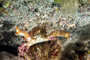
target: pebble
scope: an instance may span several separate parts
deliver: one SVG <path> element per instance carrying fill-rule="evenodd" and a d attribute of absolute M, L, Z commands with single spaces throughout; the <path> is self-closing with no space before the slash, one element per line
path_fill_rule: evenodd
<path fill-rule="evenodd" d="M 3 24 L 0 24 L 0 28 L 3 27 Z"/>

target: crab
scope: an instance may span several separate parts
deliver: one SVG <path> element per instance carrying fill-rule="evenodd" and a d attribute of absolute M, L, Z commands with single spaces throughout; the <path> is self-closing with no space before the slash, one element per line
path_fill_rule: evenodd
<path fill-rule="evenodd" d="M 44 26 L 37 26 L 33 28 L 29 33 L 24 30 L 22 30 L 17 27 L 16 28 L 16 33 L 14 34 L 18 35 L 23 36 L 25 40 L 25 42 L 21 44 L 18 48 L 18 53 L 20 57 L 27 60 L 27 58 L 25 57 L 28 51 L 28 50 L 30 47 L 31 46 L 35 44 L 47 41 L 53 40 L 57 40 L 58 43 L 58 41 L 57 37 L 60 36 L 68 38 L 70 38 L 70 34 L 72 33 L 66 31 L 60 30 L 55 30 L 51 32 L 51 33 L 47 35 L 46 32 L 46 27 Z M 62 51 L 63 49 L 62 43 L 60 43 L 58 44 L 62 47 Z"/>

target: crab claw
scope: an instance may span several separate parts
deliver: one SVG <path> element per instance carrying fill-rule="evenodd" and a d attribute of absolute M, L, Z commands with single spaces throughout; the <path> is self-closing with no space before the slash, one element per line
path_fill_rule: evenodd
<path fill-rule="evenodd" d="M 58 36 L 69 38 L 70 38 L 71 33 L 65 31 L 59 30 L 54 30 L 56 31 L 52 31 L 47 37 L 48 38 L 53 37 L 57 37 L 55 36 L 59 37 Z"/>
<path fill-rule="evenodd" d="M 67 34 L 67 32 L 65 36 L 67 38 L 71 38 L 72 34 L 70 33 Z"/>
<path fill-rule="evenodd" d="M 22 30 L 17 27 L 16 28 L 16 34 L 15 32 L 16 35 L 25 36 L 23 37 L 27 40 L 26 41 L 30 42 L 32 38 L 31 37 L 26 31 Z"/>
<path fill-rule="evenodd" d="M 16 34 L 15 32 L 16 35 L 25 36 L 29 34 L 27 32 L 22 30 L 17 27 L 16 28 Z"/>

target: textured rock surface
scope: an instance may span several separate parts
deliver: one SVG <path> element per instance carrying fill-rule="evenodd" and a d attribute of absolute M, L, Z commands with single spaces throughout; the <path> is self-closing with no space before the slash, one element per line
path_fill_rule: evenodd
<path fill-rule="evenodd" d="M 54 3 L 53 4 L 53 0 L 47 1 L 49 0 L 28 0 L 30 1 L 26 0 L 9 0 L 11 1 L 8 7 L 7 8 L 3 8 L 3 6 L 4 5 L 0 4 L 0 48 L 1 46 L 0 51 L 1 51 L 7 50 L 6 48 L 8 46 L 12 47 L 13 48 L 15 47 L 16 49 L 9 50 L 8 48 L 9 53 L 10 51 L 13 55 L 12 51 L 16 54 L 17 47 L 25 40 L 22 37 L 18 36 L 15 35 L 15 26 L 17 26 L 22 29 L 27 31 L 27 32 L 31 30 L 34 27 L 39 25 L 43 25 L 44 22 L 46 26 L 47 34 L 48 34 L 54 30 L 58 29 L 59 30 L 64 30 L 70 32 L 71 32 L 72 36 L 71 35 L 71 39 L 65 39 L 65 40 L 60 37 L 60 40 L 63 45 L 65 50 L 64 49 L 64 53 L 62 52 L 63 57 L 62 58 L 61 56 L 62 60 L 69 60 L 66 58 L 70 58 L 71 60 L 75 58 L 76 56 L 76 60 L 77 60 L 78 55 L 75 53 L 77 52 L 75 46 L 76 43 L 81 42 L 83 43 L 81 45 L 81 43 L 79 44 L 80 46 L 78 47 L 83 48 L 81 47 L 80 47 L 85 41 L 85 44 L 89 44 L 89 46 L 87 46 L 88 49 L 86 50 L 90 50 L 90 9 L 90 5 L 86 4 L 83 4 L 83 6 L 78 7 L 79 11 L 75 14 L 73 16 L 69 14 L 63 14 L 63 11 L 59 10 L 61 9 L 60 5 L 58 5 Z M 44 58 L 46 57 L 46 59 L 54 59 L 54 58 L 58 60 L 60 58 L 61 52 L 60 48 L 56 41 L 51 41 L 53 42 L 45 42 L 33 45 L 34 46 L 31 46 L 30 50 L 27 54 L 31 56 L 31 59 L 35 59 L 38 60 L 42 58 L 42 56 L 41 55 L 45 56 Z M 53 57 L 51 57 L 53 52 L 57 50 L 59 49 L 59 52 L 57 56 Z M 5 56 L 5 53 L 4 55 L 2 51 L 1 54 L 0 56 L 2 57 L 1 60 L 10 59 L 12 60 L 12 58 L 8 58 L 6 55 L 5 59 L 2 56 Z M 72 25 L 70 24 L 74 24 L 75 25 L 70 27 L 69 25 Z M 8 4 L 6 4 L 8 0 L 3 4 L 6 5 Z M 68 51 L 69 53 L 69 54 L 65 56 L 63 55 L 67 54 Z M 42 52 L 48 52 L 47 53 L 46 55 L 44 55 L 46 54 Z M 2 49 L 2 46 L 6 46 L 4 47 L 3 48 L 5 49 Z M 47 47 L 51 47 L 47 49 L 46 49 Z M 36 50 L 39 48 L 41 50 Z M 11 56 L 9 57 L 13 57 L 15 56 Z M 38 53 L 39 53 L 41 54 L 39 55 Z M 39 59 L 36 58 L 39 57 Z M 15 60 L 17 60 L 16 57 Z M 34 52 L 29 52 L 32 51 Z M 41 51 L 41 52 L 37 52 L 40 51 Z M 9 56 L 7 53 L 6 54 Z M 51 55 L 48 54 L 50 54 L 51 52 Z M 1 0 L 0 2 L 1 4 Z M 74 46 L 74 50 L 73 48 Z M 50 50 L 51 49 L 53 50 Z"/>

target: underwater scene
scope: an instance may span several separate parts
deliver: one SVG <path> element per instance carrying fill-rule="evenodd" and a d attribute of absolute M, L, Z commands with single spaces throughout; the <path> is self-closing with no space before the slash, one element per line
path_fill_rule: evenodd
<path fill-rule="evenodd" d="M 90 0 L 0 0 L 0 60 L 90 60 Z"/>

